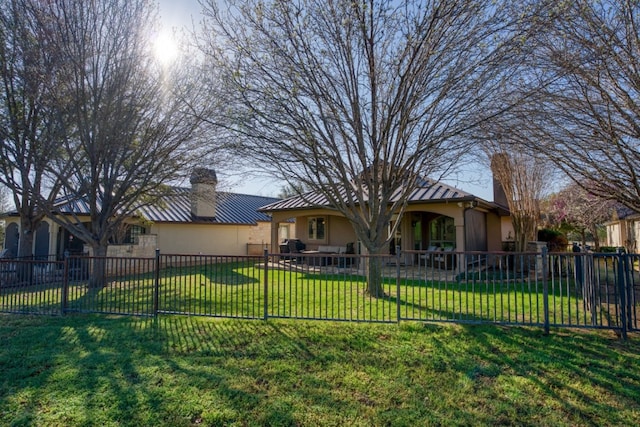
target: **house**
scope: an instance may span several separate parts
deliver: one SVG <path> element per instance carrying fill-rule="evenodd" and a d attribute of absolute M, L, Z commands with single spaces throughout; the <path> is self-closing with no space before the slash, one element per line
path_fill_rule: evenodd
<path fill-rule="evenodd" d="M 395 218 L 401 222 L 389 248 L 396 244 L 403 250 L 425 250 L 437 248 L 459 251 L 499 251 L 503 249 L 503 242 L 514 234 L 504 195 L 495 190 L 501 188 L 494 183 L 494 198 L 502 200 L 504 204 L 490 202 L 458 189 L 444 184 L 423 179 L 411 194 L 406 211 L 402 218 Z M 344 247 L 349 243 L 355 243 L 357 239 L 351 224 L 344 216 L 330 206 L 321 194 L 312 192 L 304 195 L 277 201 L 262 207 L 260 211 L 270 214 L 272 218 L 271 233 L 271 248 L 279 247 L 279 225 L 295 218 L 295 235 L 304 243 L 306 250 L 317 250 L 323 247 Z"/>
<path fill-rule="evenodd" d="M 144 207 L 139 210 L 139 215 L 128 220 L 117 243 L 109 246 L 108 256 L 148 257 L 154 255 L 156 247 L 164 254 L 259 255 L 271 239 L 271 219 L 268 214 L 258 211 L 259 207 L 280 200 L 275 198 L 216 191 L 217 181 L 214 170 L 196 169 L 190 178 L 191 188 L 176 188 L 157 205 Z M 59 258 L 65 253 L 84 253 L 89 252 L 83 242 L 49 219 L 45 219 L 37 230 L 34 242 L 34 253 L 36 257 L 55 255 Z M 56 210 L 62 214 L 74 214 L 82 221 L 89 222 L 89 208 L 81 198 L 61 198 L 56 203 Z M 15 211 L 4 216 L 7 223 L 5 247 L 15 255 L 18 249 L 20 220 Z M 294 225 L 286 222 L 279 227 L 282 238 L 294 236 L 290 228 Z"/>
<path fill-rule="evenodd" d="M 627 207 L 620 205 L 614 209 L 611 220 L 605 223 L 606 231 L 606 245 L 613 247 L 625 247 L 628 253 L 638 253 L 638 242 L 640 239 L 640 214 Z"/>

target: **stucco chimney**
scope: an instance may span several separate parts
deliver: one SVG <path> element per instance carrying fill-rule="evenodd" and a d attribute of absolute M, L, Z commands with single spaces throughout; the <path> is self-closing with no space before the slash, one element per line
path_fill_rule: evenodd
<path fill-rule="evenodd" d="M 507 155 L 504 153 L 496 153 L 491 158 L 491 167 L 493 183 L 493 201 L 497 204 L 508 208 L 509 204 L 502 183 L 495 176 L 499 174 L 498 170 L 504 166 L 500 163 L 508 161 Z"/>
<path fill-rule="evenodd" d="M 205 168 L 195 168 L 190 176 L 191 190 L 191 214 L 198 217 L 213 218 L 216 216 L 216 194 L 217 178 L 214 170 Z"/>

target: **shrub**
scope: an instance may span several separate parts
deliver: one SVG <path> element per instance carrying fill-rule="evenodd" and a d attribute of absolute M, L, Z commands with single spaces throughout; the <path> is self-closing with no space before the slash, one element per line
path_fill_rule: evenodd
<path fill-rule="evenodd" d="M 626 249 L 624 247 L 608 246 L 600 246 L 599 251 L 601 253 L 617 253 L 619 249 L 620 251 L 621 249 L 622 253 L 626 253 Z"/>
<path fill-rule="evenodd" d="M 561 232 L 556 230 L 550 229 L 542 229 L 538 231 L 538 241 L 546 242 L 548 248 L 550 252 L 566 251 L 568 246 L 568 240 L 566 236 Z"/>

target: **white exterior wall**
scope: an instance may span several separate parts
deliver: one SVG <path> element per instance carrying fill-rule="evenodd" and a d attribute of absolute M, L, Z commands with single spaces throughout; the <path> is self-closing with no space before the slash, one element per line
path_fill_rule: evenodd
<path fill-rule="evenodd" d="M 247 244 L 262 244 L 270 242 L 271 223 L 267 222 L 261 222 L 256 225 L 233 225 L 180 223 L 168 224 L 161 223 L 152 225 L 148 234 L 140 236 L 140 245 L 110 245 L 107 256 L 142 257 L 153 256 L 157 247 L 162 253 L 185 254 L 230 255 L 247 255 Z M 48 219 L 44 219 L 49 225 L 49 254 L 56 254 L 59 226 Z M 12 217 L 5 219 L 6 224 L 15 223 L 20 226 L 20 219 Z"/>
<path fill-rule="evenodd" d="M 622 220 L 606 224 L 606 233 L 607 231 L 606 245 L 616 247 L 625 247 L 630 253 L 638 253 L 640 246 L 640 220 L 636 219 L 630 219 L 628 220 Z"/>
<path fill-rule="evenodd" d="M 255 244 L 260 244 L 262 245 L 271 243 L 270 242 L 271 222 L 260 222 L 255 226 L 250 227 L 249 232 L 248 241 L 244 243 Z"/>
<path fill-rule="evenodd" d="M 266 223 L 255 226 L 245 225 L 199 224 L 158 223 L 151 226 L 151 234 L 157 235 L 157 245 L 162 253 L 194 255 L 195 254 L 218 255 L 246 255 L 248 243 L 258 244 L 270 241 L 270 224 Z"/>
<path fill-rule="evenodd" d="M 515 233 L 512 220 L 510 216 L 508 217 L 501 217 L 501 241 L 505 241 L 514 240 Z"/>
<path fill-rule="evenodd" d="M 607 240 L 606 245 L 609 246 L 622 246 L 622 240 L 620 223 L 616 222 L 617 223 L 611 223 L 606 225 L 607 236 Z"/>

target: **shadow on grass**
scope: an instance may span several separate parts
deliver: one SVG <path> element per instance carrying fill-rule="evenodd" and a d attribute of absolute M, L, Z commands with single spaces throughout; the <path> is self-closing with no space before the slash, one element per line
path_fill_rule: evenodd
<path fill-rule="evenodd" d="M 164 317 L 157 319 L 102 318 L 95 316 L 76 315 L 63 318 L 55 318 L 45 324 L 34 318 L 19 318 L 14 331 L 0 330 L 1 342 L 7 342 L 6 333 L 10 336 L 11 348 L 3 347 L 0 354 L 5 380 L 0 389 L 0 418 L 0 424 L 25 425 L 97 425 L 117 423 L 124 425 L 197 425 L 203 417 L 210 420 L 222 416 L 221 424 L 236 419 L 243 419 L 242 412 L 259 404 L 265 405 L 269 389 L 274 380 L 260 365 L 251 365 L 254 359 L 267 363 L 289 358 L 315 365 L 320 359 L 296 335 L 296 330 L 281 325 L 261 322 L 203 322 L 184 317 Z M 295 424 L 285 401 L 264 408 L 260 415 L 266 424 L 284 425 Z M 61 397 L 66 403 L 61 407 L 43 408 L 57 422 L 42 421 L 43 396 L 47 394 Z M 205 405 L 198 407 L 198 396 L 204 393 L 212 395 L 229 411 L 217 414 Z M 326 395 L 321 399 L 329 399 L 330 384 L 325 384 Z"/>
<path fill-rule="evenodd" d="M 207 264 L 179 267 L 173 267 L 169 266 L 160 270 L 160 279 L 165 282 L 176 283 L 186 283 L 190 282 L 192 276 L 200 276 L 210 283 L 224 285 L 240 286 L 250 284 L 260 283 L 256 273 L 253 271 L 254 265 L 256 260 L 248 259 L 243 261 L 215 264 Z M 246 270 L 249 274 L 245 274 L 242 270 Z"/>
<path fill-rule="evenodd" d="M 620 402 L 632 403 L 630 410 L 637 412 L 640 408 L 640 374 L 633 364 L 640 361 L 640 356 L 632 353 L 639 349 L 637 339 L 634 343 L 619 341 L 612 332 L 607 337 L 591 332 L 578 332 L 554 331 L 546 337 L 541 330 L 521 333 L 519 329 L 508 329 L 503 327 L 483 328 L 463 327 L 472 334 L 484 361 L 493 366 L 501 366 L 500 370 L 489 375 L 497 376 L 503 371 L 510 371 L 527 380 L 559 406 L 561 411 L 590 424 L 603 424 L 595 420 L 607 413 L 607 424 L 616 425 L 626 425 L 628 421 L 617 406 L 603 399 L 597 399 L 600 393 L 617 395 Z M 582 378 L 583 382 L 576 380 L 567 382 L 568 378 Z M 620 358 L 621 351 L 631 358 Z M 520 349 L 511 353 L 504 349 Z M 611 363 L 616 359 L 620 363 Z"/>
<path fill-rule="evenodd" d="M 0 358 L 4 381 L 0 385 L 0 424 L 27 425 L 175 425 L 179 426 L 241 424 L 260 425 L 419 424 L 431 419 L 435 424 L 530 424 L 560 421 L 568 424 L 625 425 L 640 409 L 640 345 L 635 335 L 627 344 L 601 334 L 556 332 L 544 337 L 541 331 L 521 328 L 463 326 L 379 325 L 321 322 L 277 321 L 220 321 L 169 316 L 151 319 L 112 318 L 80 315 L 60 318 L 6 317 L 0 327 Z"/>

